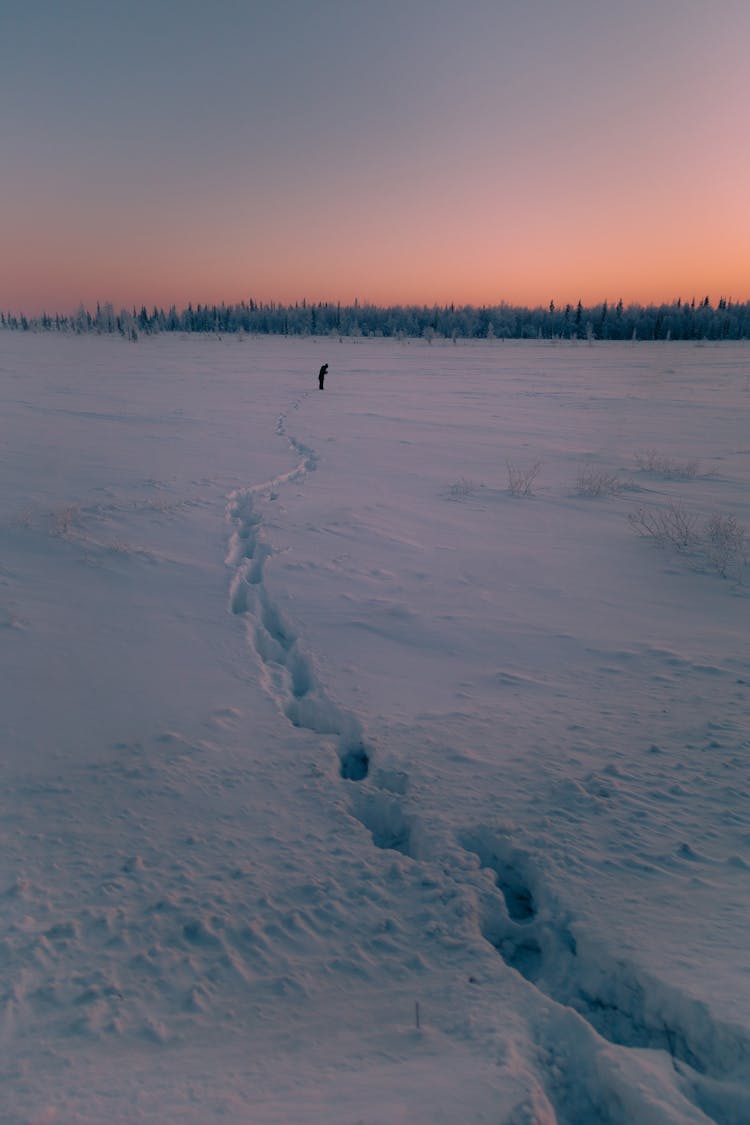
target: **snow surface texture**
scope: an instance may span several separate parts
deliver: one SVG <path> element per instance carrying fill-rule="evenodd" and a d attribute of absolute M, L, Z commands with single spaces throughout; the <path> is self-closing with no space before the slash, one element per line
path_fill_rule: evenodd
<path fill-rule="evenodd" d="M 116 340 L 0 335 L 2 401 L 0 607 L 3 752 L 0 869 L 1 1121 L 6 1122 L 235 1122 L 326 1125 L 750 1122 L 750 948 L 747 940 L 750 579 L 740 540 L 731 540 L 731 565 L 716 567 L 703 530 L 718 515 L 750 530 L 750 354 L 746 346 L 443 344 L 234 338 Z M 677 510 L 690 514 L 694 535 L 683 545 L 647 533 L 642 517 Z M 317 368 L 331 364 L 325 392 L 317 391 Z"/>

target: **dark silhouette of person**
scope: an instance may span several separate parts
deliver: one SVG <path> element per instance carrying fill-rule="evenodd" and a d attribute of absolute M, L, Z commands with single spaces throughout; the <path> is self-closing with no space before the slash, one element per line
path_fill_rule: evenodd
<path fill-rule="evenodd" d="M 328 371 L 328 364 L 326 363 L 321 366 L 319 373 L 319 389 L 322 390 L 324 389 L 324 383 L 325 377 Z"/>

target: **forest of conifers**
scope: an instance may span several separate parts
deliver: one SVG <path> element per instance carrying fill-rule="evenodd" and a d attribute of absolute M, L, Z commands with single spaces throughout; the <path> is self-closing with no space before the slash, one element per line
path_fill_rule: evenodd
<path fill-rule="evenodd" d="M 139 335 L 166 332 L 239 333 L 256 334 L 409 337 L 457 339 L 720 340 L 734 340 L 750 338 L 750 302 L 738 303 L 721 297 L 714 306 L 707 297 L 697 301 L 676 300 L 670 304 L 648 305 L 603 302 L 586 308 L 582 303 L 530 308 L 503 303 L 492 306 L 453 305 L 431 306 L 352 304 L 301 301 L 292 305 L 251 300 L 237 304 L 189 304 L 184 310 L 140 307 L 116 312 L 110 303 L 98 304 L 93 312 L 81 306 L 72 315 L 44 314 L 36 317 L 0 312 L 0 330 L 113 333 L 136 339 Z"/>

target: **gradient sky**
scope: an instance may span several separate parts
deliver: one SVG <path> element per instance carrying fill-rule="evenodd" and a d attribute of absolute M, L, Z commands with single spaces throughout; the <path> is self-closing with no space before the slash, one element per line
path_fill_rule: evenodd
<path fill-rule="evenodd" d="M 260 299 L 463 303 L 670 300 L 676 296 L 750 299 L 750 0 L 249 0 L 0 0 L 0 307 L 33 313 L 110 300 L 117 306 Z"/>

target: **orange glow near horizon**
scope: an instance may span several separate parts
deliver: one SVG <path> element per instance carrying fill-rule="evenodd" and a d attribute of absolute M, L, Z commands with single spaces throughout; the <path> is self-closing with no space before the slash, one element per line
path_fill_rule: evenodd
<path fill-rule="evenodd" d="M 604 300 L 646 304 L 710 295 L 712 302 L 723 296 L 738 301 L 750 301 L 750 235 L 738 236 L 730 209 L 722 226 L 719 213 L 708 232 L 687 242 L 679 231 L 691 222 L 691 208 L 678 209 L 668 218 L 631 213 L 622 230 L 616 229 L 609 207 L 580 214 L 550 207 L 543 216 L 533 207 L 524 212 L 517 206 L 514 226 L 489 223 L 484 209 L 457 230 L 438 237 L 449 218 L 440 208 L 425 209 L 406 237 L 384 217 L 363 225 L 339 222 L 337 236 L 315 240 L 283 226 L 243 240 L 230 234 L 193 239 L 189 246 L 175 234 L 153 231 L 134 237 L 117 232 L 88 240 L 76 231 L 41 239 L 36 247 L 12 238 L 5 259 L 6 269 L 16 254 L 12 277 L 2 287 L 0 307 L 37 316 L 41 311 L 71 313 L 81 302 L 88 307 L 108 300 L 117 308 L 237 302 L 250 299 L 291 303 L 301 300 L 396 304 L 544 305 L 582 302 L 590 306 Z M 583 223 L 589 233 L 583 240 L 577 232 Z"/>
<path fill-rule="evenodd" d="M 332 300 L 398 304 L 540 305 L 624 299 L 625 303 L 668 302 L 678 297 L 750 299 L 750 222 L 745 221 L 750 165 L 749 152 L 726 148 L 709 154 L 703 167 L 682 156 L 671 161 L 669 173 L 622 160 L 618 152 L 570 164 L 556 163 L 560 154 L 528 157 L 512 171 L 486 156 L 477 180 L 467 175 L 465 163 L 454 167 L 432 158 L 406 175 L 395 170 L 391 185 L 384 176 L 351 175 L 336 195 L 316 185 L 304 192 L 286 186 L 260 194 L 241 184 L 222 195 L 216 223 L 202 224 L 200 206 L 191 196 L 161 201 L 131 200 L 117 187 L 107 204 L 89 201 L 86 207 L 69 198 L 62 214 L 35 212 L 33 237 L 25 226 L 6 234 L 0 288 L 0 307 L 36 314 L 42 311 L 69 312 L 79 305 L 110 301 L 117 307 L 267 300 Z"/>

